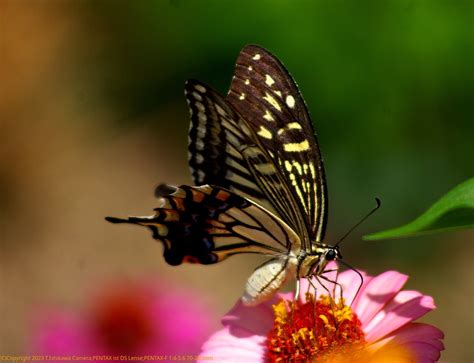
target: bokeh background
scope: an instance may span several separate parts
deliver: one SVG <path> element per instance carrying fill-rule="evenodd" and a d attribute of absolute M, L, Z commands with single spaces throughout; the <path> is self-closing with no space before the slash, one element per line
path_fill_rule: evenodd
<path fill-rule="evenodd" d="M 190 183 L 187 159 L 188 110 L 182 94 L 185 78 L 199 78 L 225 94 L 239 50 L 247 43 L 257 43 L 277 54 L 296 78 L 312 115 L 326 163 L 330 202 L 328 242 L 336 240 L 373 205 L 373 196 L 382 198 L 382 209 L 344 242 L 343 253 L 346 261 L 373 274 L 392 268 L 411 275 L 408 287 L 434 296 L 438 309 L 425 319 L 446 332 L 444 362 L 466 362 L 474 359 L 473 278 L 473 233 L 466 231 L 399 240 L 362 242 L 363 234 L 399 225 L 414 218 L 445 192 L 474 174 L 472 161 L 474 65 L 473 1 L 464 1 L 222 1 L 0 1 L 0 354 L 23 354 L 28 343 L 30 317 L 39 306 L 54 305 L 80 309 L 92 287 L 110 279 L 156 277 L 165 285 L 197 290 L 214 314 L 214 326 L 240 295 L 246 279 L 261 258 L 241 255 L 215 266 L 167 266 L 161 256 L 161 248 L 144 229 L 106 224 L 104 215 L 148 214 L 157 205 L 152 192 L 159 182 Z"/>

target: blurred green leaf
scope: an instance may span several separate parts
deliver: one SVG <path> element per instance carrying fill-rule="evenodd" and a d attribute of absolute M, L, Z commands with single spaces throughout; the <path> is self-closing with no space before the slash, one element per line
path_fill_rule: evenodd
<path fill-rule="evenodd" d="M 395 228 L 367 235 L 362 238 L 365 240 L 377 240 L 393 238 L 409 237 L 422 234 L 474 227 L 474 178 L 471 178 L 455 187 L 434 204 L 423 214 L 413 221 L 405 225 Z"/>

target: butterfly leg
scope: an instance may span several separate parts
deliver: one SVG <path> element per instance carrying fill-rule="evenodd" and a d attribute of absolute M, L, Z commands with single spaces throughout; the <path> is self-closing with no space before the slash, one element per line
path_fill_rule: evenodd
<path fill-rule="evenodd" d="M 340 297 L 342 300 L 343 296 L 343 290 L 342 286 L 338 283 L 337 283 L 339 272 L 340 269 L 338 268 L 336 269 L 330 269 L 323 272 L 320 276 L 323 279 L 333 284 L 333 290 L 332 295 L 334 298 L 335 300 L 336 295 L 336 291 L 335 290 L 337 285 L 339 287 L 340 291 Z M 335 281 L 332 280 L 323 275 L 331 272 L 336 272 L 336 277 Z"/>
<path fill-rule="evenodd" d="M 343 298 L 343 288 L 341 284 L 337 282 L 337 278 L 336 276 L 336 281 L 334 281 L 326 277 L 327 276 L 320 275 L 319 277 L 324 280 L 333 284 L 334 284 L 333 295 L 333 301 L 336 298 L 335 291 L 336 286 L 338 286 L 340 290 L 340 301 L 342 304 Z"/>
<path fill-rule="evenodd" d="M 306 278 L 308 282 L 308 288 L 307 292 L 309 292 L 309 288 L 312 287 L 313 287 L 314 291 L 314 302 L 313 321 L 316 322 L 317 314 L 316 306 L 317 294 L 317 287 L 313 282 L 309 276 L 306 276 Z"/>
<path fill-rule="evenodd" d="M 293 300 L 294 304 L 299 298 L 300 292 L 300 281 L 298 277 L 296 280 L 296 285 L 295 292 Z"/>
<path fill-rule="evenodd" d="M 315 278 L 318 282 L 326 291 L 327 292 L 330 299 L 330 301 L 333 313 L 335 312 L 335 297 L 331 296 L 331 293 L 327 286 L 322 283 L 320 279 L 320 278 L 326 281 L 339 285 L 341 288 L 342 290 L 342 286 L 335 281 L 333 281 L 329 279 L 321 274 L 322 275 L 317 276 L 317 275 L 314 276 Z"/>
<path fill-rule="evenodd" d="M 300 292 L 300 282 L 299 278 L 296 278 L 296 282 L 295 293 L 293 297 L 293 300 L 290 302 L 291 306 L 290 305 L 291 314 L 290 321 L 292 325 L 295 309 L 297 305 L 297 302 L 299 298 Z"/>
<path fill-rule="evenodd" d="M 323 275 L 316 276 L 318 275 L 314 275 L 314 277 L 317 281 L 324 289 L 328 294 L 329 297 L 332 298 L 331 293 L 327 286 L 326 286 L 321 282 L 319 278 L 321 277 L 323 279 L 327 281 L 328 279 L 322 276 Z"/>

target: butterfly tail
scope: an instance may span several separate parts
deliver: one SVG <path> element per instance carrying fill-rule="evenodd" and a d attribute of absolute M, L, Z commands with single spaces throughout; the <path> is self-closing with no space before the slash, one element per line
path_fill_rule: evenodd
<path fill-rule="evenodd" d="M 114 217 L 107 216 L 106 218 L 105 216 L 105 220 L 111 223 L 118 224 L 122 223 L 135 224 L 141 225 L 141 224 L 150 222 L 150 217 L 145 217 L 131 216 L 126 218 L 122 218 Z"/>
<path fill-rule="evenodd" d="M 157 215 L 153 216 L 131 216 L 127 218 L 105 217 L 108 222 L 116 224 L 124 223 L 129 224 L 133 224 L 148 227 L 152 232 L 153 238 L 157 239 L 161 239 L 168 234 L 168 230 L 167 226 L 161 223 L 157 219 Z"/>

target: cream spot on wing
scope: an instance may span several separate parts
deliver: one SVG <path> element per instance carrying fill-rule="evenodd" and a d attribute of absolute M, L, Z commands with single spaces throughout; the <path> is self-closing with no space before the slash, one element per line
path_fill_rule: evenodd
<path fill-rule="evenodd" d="M 269 163 L 264 163 L 266 164 L 256 164 L 255 167 L 256 170 L 265 175 L 270 175 L 275 174 L 275 168 L 273 164 Z"/>
<path fill-rule="evenodd" d="M 215 104 L 215 107 L 218 114 L 222 116 L 226 116 L 226 112 L 217 104 Z"/>
<path fill-rule="evenodd" d="M 291 122 L 287 124 L 286 123 L 285 127 L 279 129 L 277 133 L 280 135 L 284 133 L 286 131 L 292 129 L 300 129 L 301 131 L 302 127 L 301 124 L 300 124 L 297 122 Z"/>
<path fill-rule="evenodd" d="M 242 134 L 236 126 L 231 120 L 225 118 L 221 120 L 221 122 L 223 127 L 231 131 L 233 133 L 229 133 L 228 137 L 228 141 L 232 141 L 233 139 L 229 138 L 232 136 L 236 141 L 236 145 L 240 144 L 239 143 L 236 138 L 233 134 L 238 135 L 236 136 L 242 137 Z"/>
<path fill-rule="evenodd" d="M 204 105 L 200 102 L 195 102 L 195 105 L 198 110 L 202 112 L 206 111 L 205 110 L 205 109 Z"/>
<path fill-rule="evenodd" d="M 199 150 L 203 150 L 205 146 L 202 140 L 200 139 L 199 138 L 196 142 L 196 149 Z"/>
<path fill-rule="evenodd" d="M 201 85 L 195 85 L 194 88 L 198 91 L 202 93 L 205 93 L 206 92 L 206 88 Z"/>
<path fill-rule="evenodd" d="M 302 127 L 300 123 L 296 122 L 290 122 L 292 123 L 288 123 L 286 126 L 287 129 L 302 129 Z"/>
<path fill-rule="evenodd" d="M 246 79 L 244 83 L 246 84 L 244 85 L 249 85 L 250 84 L 250 80 L 248 79 Z"/>
<path fill-rule="evenodd" d="M 195 98 L 196 100 L 201 101 L 202 101 L 202 96 L 198 93 L 193 91 L 192 94 Z"/>
<path fill-rule="evenodd" d="M 261 56 L 261 55 L 257 53 L 257 55 L 256 53 L 252 59 L 255 60 L 260 60 Z"/>
<path fill-rule="evenodd" d="M 164 237 L 168 235 L 168 227 L 166 225 L 160 224 L 156 224 L 155 226 L 157 227 L 158 233 L 160 236 Z"/>
<path fill-rule="evenodd" d="M 279 111 L 281 111 L 281 107 L 277 100 L 271 96 L 268 92 L 265 92 L 266 96 L 262 98 L 264 99 L 269 103 L 276 109 Z"/>
<path fill-rule="evenodd" d="M 266 74 L 265 79 L 265 83 L 269 86 L 271 87 L 275 82 L 273 78 L 270 75 Z"/>
<path fill-rule="evenodd" d="M 239 100 L 244 100 L 246 95 L 245 93 L 242 93 L 239 98 Z"/>
<path fill-rule="evenodd" d="M 286 103 L 290 108 L 294 108 L 295 104 L 295 100 L 293 96 L 289 95 L 286 98 Z"/>
<path fill-rule="evenodd" d="M 287 152 L 300 152 L 308 150 L 310 148 L 308 140 L 305 140 L 299 143 L 290 143 L 284 144 L 284 150 Z"/>
<path fill-rule="evenodd" d="M 267 110 L 265 112 L 265 116 L 264 114 L 263 118 L 269 121 L 274 121 L 274 119 L 271 113 Z"/>
<path fill-rule="evenodd" d="M 198 118 L 200 122 L 200 123 L 205 124 L 205 122 L 207 119 L 207 117 L 205 113 L 201 112 L 198 113 Z"/>
<path fill-rule="evenodd" d="M 226 165 L 228 165 L 228 166 L 238 170 L 244 175 L 249 175 L 250 178 L 249 171 L 233 158 L 229 157 L 227 158 L 226 159 Z"/>
<path fill-rule="evenodd" d="M 196 189 L 208 195 L 212 193 L 213 189 L 210 185 L 207 184 L 205 185 L 193 187 L 193 189 Z M 183 193 L 183 199 L 186 196 L 184 192 Z"/>
<path fill-rule="evenodd" d="M 252 135 L 249 129 L 245 123 L 240 118 L 238 121 L 238 125 L 242 133 L 243 133 L 248 136 Z M 241 134 L 240 132 L 239 134 Z"/>
<path fill-rule="evenodd" d="M 197 173 L 197 178 L 199 182 L 203 182 L 205 177 L 205 173 L 201 170 L 198 170 Z"/>
<path fill-rule="evenodd" d="M 207 129 L 205 127 L 201 126 L 197 128 L 197 137 L 201 139 L 203 139 L 206 135 Z"/>
<path fill-rule="evenodd" d="M 260 126 L 260 130 L 256 133 L 259 135 L 267 139 L 272 139 L 272 135 L 271 131 L 264 127 L 265 126 Z"/>
<path fill-rule="evenodd" d="M 239 185 L 245 187 L 250 188 L 255 190 L 255 184 L 247 177 L 243 177 L 237 174 L 236 174 L 232 177 L 232 181 L 233 185 L 235 182 L 236 186 L 234 187 L 239 188 Z"/>
<path fill-rule="evenodd" d="M 253 67 L 252 66 L 248 66 L 247 70 L 248 68 L 248 71 L 252 71 L 253 69 Z"/>
<path fill-rule="evenodd" d="M 204 159 L 203 155 L 200 153 L 196 153 L 195 155 L 196 163 L 200 164 L 203 163 Z"/>
<path fill-rule="evenodd" d="M 159 208 L 170 209 L 172 208 L 170 203 L 168 199 L 164 198 L 159 198 L 158 200 L 157 207 Z"/>
<path fill-rule="evenodd" d="M 292 173 L 290 173 L 289 175 L 293 186 L 296 186 L 297 184 L 296 180 L 296 176 Z"/>
<path fill-rule="evenodd" d="M 302 173 L 302 168 L 300 163 L 296 161 L 293 161 L 293 167 L 296 168 L 297 171 L 300 176 Z"/>
<path fill-rule="evenodd" d="M 277 94 L 281 99 L 282 95 L 281 91 L 277 90 L 275 90 L 274 93 Z"/>
<path fill-rule="evenodd" d="M 241 159 L 241 155 L 240 154 L 234 146 L 234 145 L 228 143 L 226 146 L 226 152 L 232 156 L 237 159 Z"/>

